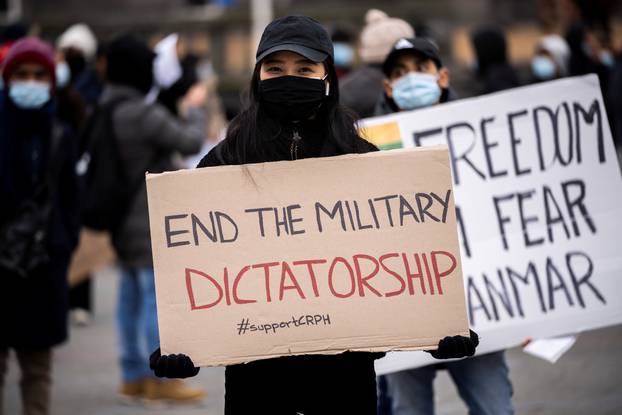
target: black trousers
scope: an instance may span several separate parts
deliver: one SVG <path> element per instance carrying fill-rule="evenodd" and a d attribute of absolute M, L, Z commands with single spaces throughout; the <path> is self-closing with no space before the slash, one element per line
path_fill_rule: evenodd
<path fill-rule="evenodd" d="M 225 381 L 225 415 L 233 415 L 255 413 L 266 413 L 284 415 L 305 414 L 303 415 L 337 414 L 376 415 L 376 380 L 374 368 L 374 361 L 376 354 L 360 352 L 348 352 L 338 355 L 312 355 L 285 357 L 252 362 L 247 364 L 233 365 L 226 368 Z"/>

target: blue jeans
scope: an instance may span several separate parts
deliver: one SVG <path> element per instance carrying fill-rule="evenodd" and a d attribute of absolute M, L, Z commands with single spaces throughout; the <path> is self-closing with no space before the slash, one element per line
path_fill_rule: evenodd
<path fill-rule="evenodd" d="M 130 382 L 153 376 L 148 364 L 149 354 L 159 346 L 154 275 L 153 268 L 121 268 L 118 303 L 117 308 L 117 319 L 121 354 L 120 359 L 123 381 Z"/>
<path fill-rule="evenodd" d="M 513 392 L 503 351 L 500 351 L 458 361 L 448 362 L 443 364 L 450 374 L 456 386 L 461 397 L 469 409 L 469 415 L 512 415 L 514 411 L 511 400 Z M 430 365 L 424 367 L 393 373 L 386 375 L 388 392 L 392 400 L 392 415 L 434 415 L 434 399 L 433 382 L 440 365 Z"/>

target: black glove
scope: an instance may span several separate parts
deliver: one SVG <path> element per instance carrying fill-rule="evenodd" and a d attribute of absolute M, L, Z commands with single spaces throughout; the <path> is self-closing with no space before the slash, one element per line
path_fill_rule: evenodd
<path fill-rule="evenodd" d="M 195 367 L 190 357 L 184 354 L 161 355 L 160 347 L 150 355 L 149 364 L 150 368 L 157 377 L 176 378 L 184 378 L 196 376 L 199 373 L 200 367 Z"/>
<path fill-rule="evenodd" d="M 446 359 L 467 357 L 474 356 L 475 350 L 479 343 L 479 338 L 476 332 L 470 329 L 470 337 L 460 336 L 448 336 L 439 341 L 437 350 L 427 351 L 429 353 L 436 359 Z"/>

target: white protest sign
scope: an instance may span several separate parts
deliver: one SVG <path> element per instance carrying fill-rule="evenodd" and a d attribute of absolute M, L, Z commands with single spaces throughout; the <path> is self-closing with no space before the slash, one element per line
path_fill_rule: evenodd
<path fill-rule="evenodd" d="M 539 339 L 622 323 L 622 300 L 619 294 L 622 275 L 622 220 L 619 213 L 622 202 L 622 181 L 598 80 L 595 74 L 520 88 L 471 99 L 462 100 L 427 109 L 364 120 L 362 124 L 370 139 L 385 147 L 395 147 L 397 139 L 405 147 L 443 143 L 448 144 L 451 154 L 470 325 L 480 334 L 482 341 L 477 353 L 490 352 L 518 345 L 528 338 Z M 392 353 L 377 363 L 377 373 L 391 372 L 436 362 L 424 352 Z"/>

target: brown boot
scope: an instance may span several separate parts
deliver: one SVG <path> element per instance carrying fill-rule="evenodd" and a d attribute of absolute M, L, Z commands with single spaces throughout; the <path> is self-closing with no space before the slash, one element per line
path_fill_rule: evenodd
<path fill-rule="evenodd" d="M 119 389 L 119 398 L 123 403 L 132 404 L 138 403 L 143 396 L 144 392 L 145 380 L 141 378 L 140 380 L 129 382 L 123 382 Z"/>
<path fill-rule="evenodd" d="M 144 398 L 147 403 L 159 402 L 180 403 L 196 403 L 206 396 L 206 392 L 200 389 L 190 387 L 181 380 L 179 379 L 160 380 L 154 379 L 146 379 L 144 383 Z"/>

